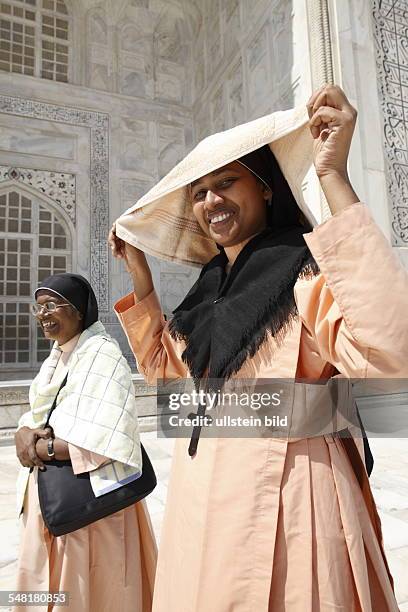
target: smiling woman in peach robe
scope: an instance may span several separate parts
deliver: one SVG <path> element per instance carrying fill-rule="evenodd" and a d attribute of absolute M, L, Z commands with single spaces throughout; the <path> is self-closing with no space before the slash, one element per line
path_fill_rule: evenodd
<path fill-rule="evenodd" d="M 209 374 L 226 380 L 234 376 L 248 378 L 327 379 L 335 375 L 358 378 L 407 376 L 408 350 L 408 277 L 365 204 L 360 201 L 348 179 L 347 160 L 357 115 L 339 86 L 325 86 L 316 91 L 307 103 L 307 119 L 299 122 L 297 110 L 274 114 L 204 141 L 112 228 L 109 240 L 114 256 L 124 259 L 135 289 L 114 306 L 142 373 L 148 382 L 192 376 L 197 381 Z M 382 543 L 381 526 L 368 481 L 361 438 L 343 438 L 336 431 L 321 436 L 293 438 L 198 438 L 176 440 L 158 560 L 153 606 L 154 612 L 397 612 L 398 608 Z M 143 251 L 169 259 L 206 263 L 196 283 L 169 322 L 165 322 Z M 332 216 L 320 224 L 312 222 L 301 202 L 301 175 L 292 170 L 311 150 L 313 165 Z M 292 193 L 276 169 L 256 166 L 266 151 L 251 155 L 269 142 L 271 151 L 280 152 L 289 143 L 278 160 Z M 262 317 L 252 311 L 262 307 Z M 263 257 L 270 252 L 269 266 Z"/>
<path fill-rule="evenodd" d="M 70 601 L 67 609 L 77 612 L 150 612 L 156 559 L 156 545 L 146 505 L 144 500 L 72 532 L 55 538 L 43 521 L 38 492 L 38 471 L 43 469 L 51 459 L 70 460 L 75 474 L 89 473 L 91 485 L 95 494 L 103 494 L 139 477 L 141 466 L 137 414 L 130 369 L 117 344 L 108 334 L 99 319 L 96 298 L 88 281 L 79 275 L 64 273 L 48 277 L 36 291 L 32 309 L 46 338 L 55 341 L 51 351 L 30 387 L 30 411 L 22 415 L 15 438 L 17 454 L 21 465 L 17 489 L 17 502 L 21 528 L 16 591 L 66 592 Z M 53 610 L 57 605 L 16 606 L 17 611 L 43 612 Z M 120 444 L 114 444 L 118 411 L 127 411 L 127 418 L 121 419 Z M 44 429 L 47 415 L 57 394 L 59 400 L 50 420 L 51 428 Z M 98 415 L 103 411 L 110 416 L 109 422 L 105 417 L 103 429 Z M 116 420 L 108 438 L 105 432 L 116 414 Z M 68 377 L 64 390 L 58 393 L 66 373 Z"/>

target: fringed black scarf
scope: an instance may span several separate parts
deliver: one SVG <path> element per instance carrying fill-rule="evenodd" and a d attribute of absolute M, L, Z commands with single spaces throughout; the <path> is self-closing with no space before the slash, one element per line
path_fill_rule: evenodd
<path fill-rule="evenodd" d="M 269 147 L 265 146 L 239 160 L 273 191 L 272 205 L 268 207 L 268 227 L 248 242 L 239 254 L 227 276 L 226 270 L 227 256 L 223 250 L 203 267 L 199 278 L 180 305 L 174 311 L 170 326 L 172 338 L 184 340 L 187 344 L 182 356 L 197 386 L 208 367 L 208 379 L 227 379 L 240 369 L 248 357 L 252 357 L 265 340 L 269 330 L 278 343 L 282 340 L 292 319 L 297 315 L 293 289 L 299 276 L 317 274 L 319 270 L 303 238 L 303 234 L 312 228 L 303 218 L 292 193 Z"/>
<path fill-rule="evenodd" d="M 238 256 L 228 275 L 225 271 L 227 257 L 223 251 L 204 266 L 199 278 L 183 301 L 176 309 L 170 324 L 170 332 L 174 338 L 186 340 L 186 347 L 182 357 L 197 385 L 208 366 L 208 379 L 227 379 L 240 369 L 247 358 L 253 356 L 264 341 L 269 330 L 278 343 L 283 339 L 291 320 L 297 313 L 293 289 L 296 281 L 300 275 L 317 274 L 318 267 L 304 241 L 302 228 L 294 227 L 277 233 L 267 229 L 247 243 Z"/>

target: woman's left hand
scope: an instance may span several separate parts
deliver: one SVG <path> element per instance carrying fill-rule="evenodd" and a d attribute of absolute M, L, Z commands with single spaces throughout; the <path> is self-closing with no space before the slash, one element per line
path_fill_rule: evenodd
<path fill-rule="evenodd" d="M 41 457 L 39 457 L 36 451 L 36 443 L 41 439 L 48 440 L 51 436 L 51 429 L 49 428 L 44 429 L 40 428 L 30 428 L 25 426 L 18 429 L 15 435 L 16 454 L 21 464 L 25 467 L 32 468 L 36 466 L 40 468 L 44 467 Z"/>
<path fill-rule="evenodd" d="M 347 178 L 347 161 L 357 116 L 357 111 L 350 103 L 341 88 L 335 85 L 325 85 L 313 93 L 307 104 L 307 108 L 309 116 L 309 125 L 314 141 L 314 163 L 317 175 L 320 179 L 330 174 Z"/>

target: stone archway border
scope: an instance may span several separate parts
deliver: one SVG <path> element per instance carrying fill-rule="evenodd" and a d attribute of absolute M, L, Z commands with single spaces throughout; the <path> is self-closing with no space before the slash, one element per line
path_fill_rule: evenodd
<path fill-rule="evenodd" d="M 110 296 L 108 276 L 109 272 L 107 237 L 109 226 L 109 133 L 110 129 L 109 114 L 46 103 L 18 97 L 0 95 L 0 112 L 2 113 L 74 125 L 89 128 L 90 134 L 90 281 L 95 291 L 98 301 L 100 311 L 106 313 L 110 307 Z"/>

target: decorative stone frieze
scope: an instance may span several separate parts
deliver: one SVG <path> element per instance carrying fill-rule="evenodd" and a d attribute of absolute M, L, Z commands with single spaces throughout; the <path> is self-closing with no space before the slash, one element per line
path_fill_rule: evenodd
<path fill-rule="evenodd" d="M 43 194 L 49 197 L 63 209 L 75 226 L 76 220 L 76 178 L 74 174 L 32 169 L 28 168 L 0 166 L 0 188 L 3 181 L 14 180 L 17 184 L 28 185 L 38 191 L 41 195 Z"/>
<path fill-rule="evenodd" d="M 391 216 L 392 240 L 395 246 L 408 246 L 408 240 L 408 3 L 404 0 L 373 0 L 373 8 L 374 30 L 377 59 L 378 86 L 383 115 L 383 138 Z"/>

